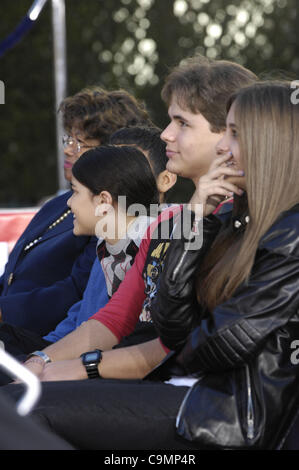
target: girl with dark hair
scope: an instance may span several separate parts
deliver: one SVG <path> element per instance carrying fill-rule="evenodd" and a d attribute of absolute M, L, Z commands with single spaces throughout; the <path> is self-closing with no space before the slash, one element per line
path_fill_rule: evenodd
<path fill-rule="evenodd" d="M 99 239 L 97 246 L 98 259 L 95 260 L 84 294 L 82 302 L 78 302 L 68 311 L 68 315 L 48 335 L 43 337 L 20 328 L 10 326 L 0 331 L 0 339 L 5 345 L 6 351 L 20 359 L 38 349 L 42 349 L 57 342 L 73 331 L 99 309 L 104 306 L 118 288 L 133 263 L 143 236 L 148 226 L 155 219 L 146 216 L 151 204 L 158 204 L 158 191 L 152 171 L 147 159 L 141 151 L 132 146 L 114 146 L 110 145 L 95 148 L 84 153 L 73 166 L 72 186 L 73 192 L 67 203 L 73 215 L 73 232 L 76 238 L 86 235 L 90 236 L 97 235 Z M 0 378 L 1 386 L 10 381 L 6 375 L 1 373 Z"/>
<path fill-rule="evenodd" d="M 149 224 L 153 219 L 147 216 L 150 205 L 158 202 L 158 193 L 155 179 L 153 175 L 148 161 L 141 151 L 131 146 L 102 146 L 88 151 L 81 156 L 73 166 L 72 187 L 73 193 L 67 203 L 74 215 L 74 227 L 73 231 L 75 235 L 91 235 L 96 234 L 99 239 L 97 250 L 106 280 L 108 296 L 111 297 L 118 287 L 132 263 L 137 252 L 143 235 Z M 137 217 L 133 209 L 138 209 L 142 214 Z"/>

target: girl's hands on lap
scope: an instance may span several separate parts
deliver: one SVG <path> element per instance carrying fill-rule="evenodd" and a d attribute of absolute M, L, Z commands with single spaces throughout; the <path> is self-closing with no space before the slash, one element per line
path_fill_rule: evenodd
<path fill-rule="evenodd" d="M 40 377 L 43 371 L 45 364 L 45 362 L 37 357 L 33 357 L 29 359 L 22 365 L 25 367 L 33 374 L 38 378 L 40 379 Z M 10 383 L 14 384 L 18 384 L 22 382 L 18 379 L 17 379 Z"/>
<path fill-rule="evenodd" d="M 85 368 L 82 364 L 81 359 L 73 359 L 71 360 L 65 360 L 48 363 L 44 367 L 42 373 L 39 377 L 41 381 L 57 381 L 74 380 L 78 380 L 87 379 L 87 374 Z"/>
<path fill-rule="evenodd" d="M 87 374 L 85 369 L 82 363 L 81 359 L 66 360 L 53 362 L 46 364 L 44 361 L 34 357 L 30 359 L 23 365 L 28 369 L 35 375 L 37 376 L 40 381 L 53 381 L 74 380 L 78 380 L 87 379 Z M 19 379 L 11 383 L 20 383 Z"/>

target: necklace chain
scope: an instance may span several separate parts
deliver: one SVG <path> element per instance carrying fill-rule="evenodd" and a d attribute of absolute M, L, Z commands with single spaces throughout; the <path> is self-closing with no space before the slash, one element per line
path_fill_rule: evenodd
<path fill-rule="evenodd" d="M 71 212 L 71 210 L 69 209 L 65 212 L 51 224 L 48 227 L 45 232 L 46 233 L 47 231 L 52 229 L 64 220 Z M 38 243 L 43 237 L 43 235 L 42 235 L 26 245 L 24 248 L 25 253 L 26 252 Z"/>

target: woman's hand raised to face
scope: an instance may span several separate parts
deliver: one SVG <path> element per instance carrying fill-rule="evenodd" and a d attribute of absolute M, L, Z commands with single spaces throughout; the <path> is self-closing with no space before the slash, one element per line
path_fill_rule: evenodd
<path fill-rule="evenodd" d="M 189 203 L 189 208 L 197 214 L 201 213 L 201 206 L 202 204 L 203 216 L 206 216 L 212 213 L 222 200 L 229 198 L 236 194 L 240 196 L 245 192 L 241 188 L 244 178 L 244 171 L 235 169 L 233 166 L 228 166 L 229 162 L 231 159 L 231 152 L 216 158 L 211 165 L 207 173 L 200 178 L 199 179 L 194 193 Z"/>

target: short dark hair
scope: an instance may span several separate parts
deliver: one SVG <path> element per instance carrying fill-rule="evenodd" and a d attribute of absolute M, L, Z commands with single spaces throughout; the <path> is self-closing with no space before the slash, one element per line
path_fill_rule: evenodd
<path fill-rule="evenodd" d="M 121 89 L 120 90 L 108 91 L 100 87 L 94 87 L 86 88 L 72 96 L 65 98 L 60 105 L 58 111 L 62 113 L 62 118 L 64 129 L 68 132 L 75 128 L 84 133 L 87 138 L 100 140 L 101 145 L 107 143 L 111 134 L 121 127 L 125 127 L 139 125 L 153 125 L 144 105 L 136 100 L 133 96 L 126 91 Z"/>
<path fill-rule="evenodd" d="M 181 109 L 187 109 L 196 114 L 201 113 L 207 120 L 210 124 L 212 132 L 220 132 L 226 128 L 226 103 L 230 96 L 244 86 L 250 85 L 257 81 L 258 77 L 252 72 L 239 64 L 223 60 L 215 60 L 209 59 L 199 54 L 191 58 L 182 61 L 181 64 L 174 68 L 166 78 L 161 95 L 165 103 L 169 106 L 174 95 Z"/>
<path fill-rule="evenodd" d="M 141 204 L 148 208 L 152 204 L 158 203 L 158 192 L 155 179 L 148 161 L 142 152 L 133 146 L 120 146 L 104 145 L 89 150 L 80 156 L 73 166 L 72 171 L 74 177 L 94 194 L 96 195 L 105 190 L 109 192 L 116 203 L 119 196 L 126 196 L 127 207 L 133 204 Z"/>
<path fill-rule="evenodd" d="M 160 135 L 162 131 L 157 127 L 139 127 L 124 128 L 117 130 L 110 138 L 110 144 L 117 145 L 134 145 L 142 151 L 146 151 L 155 177 L 157 178 L 160 173 L 165 170 L 168 159 L 166 155 L 166 143 L 161 140 Z"/>

